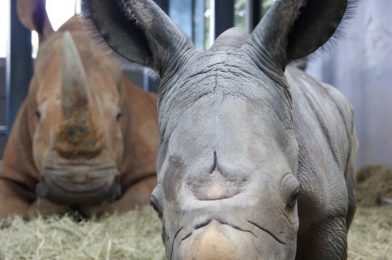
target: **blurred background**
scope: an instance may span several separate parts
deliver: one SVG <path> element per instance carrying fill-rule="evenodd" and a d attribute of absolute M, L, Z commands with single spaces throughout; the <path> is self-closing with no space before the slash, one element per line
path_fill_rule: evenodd
<path fill-rule="evenodd" d="M 392 89 L 391 85 L 392 79 L 391 63 L 392 57 L 392 19 L 389 12 L 392 8 L 392 0 L 362 0 L 352 11 L 352 18 L 344 21 L 341 32 L 331 44 L 307 58 L 302 64 L 306 66 L 306 71 L 313 76 L 336 87 L 350 100 L 354 107 L 357 129 L 360 145 L 357 167 L 372 164 L 380 164 L 392 168 Z M 33 68 L 33 61 L 37 51 L 38 37 L 23 27 L 17 17 L 15 0 L 0 0 L 0 151 L 1 155 L 16 113 L 26 94 Z M 208 49 L 216 37 L 225 30 L 233 26 L 239 27 L 250 33 L 271 5 L 274 0 L 155 0 L 161 7 L 192 40 L 197 48 Z M 55 30 L 75 13 L 80 13 L 80 0 L 46 0 L 46 8 Z M 148 70 L 135 65 L 127 64 L 123 69 L 133 81 L 145 90 L 156 91 L 160 80 Z"/>

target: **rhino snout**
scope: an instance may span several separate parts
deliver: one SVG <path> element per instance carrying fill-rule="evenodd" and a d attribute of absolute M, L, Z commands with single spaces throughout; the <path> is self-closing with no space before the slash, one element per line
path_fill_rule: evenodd
<path fill-rule="evenodd" d="M 118 181 L 118 172 L 116 168 L 89 169 L 89 171 L 85 172 L 80 169 L 58 169 L 47 167 L 43 172 L 41 180 L 36 187 L 36 191 L 37 195 L 57 203 L 70 205 L 87 204 L 93 204 L 105 201 L 114 201 L 122 195 L 121 187 Z"/>
<path fill-rule="evenodd" d="M 240 260 L 243 259 L 260 259 L 255 255 L 253 255 L 254 250 L 252 241 L 253 237 L 249 232 L 240 230 L 229 224 L 224 224 L 214 219 L 204 225 L 199 227 L 188 237 L 187 237 L 181 241 L 178 259 L 204 259 L 202 260 L 215 259 Z"/>

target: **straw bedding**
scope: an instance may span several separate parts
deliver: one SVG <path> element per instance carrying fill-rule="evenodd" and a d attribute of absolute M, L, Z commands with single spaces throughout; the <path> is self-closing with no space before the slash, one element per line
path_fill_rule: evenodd
<path fill-rule="evenodd" d="M 165 255 L 160 234 L 160 223 L 154 211 L 150 207 L 146 207 L 141 209 L 133 211 L 123 215 L 116 215 L 107 217 L 100 220 L 80 221 L 75 221 L 73 217 L 67 216 L 60 218 L 56 217 L 45 219 L 40 218 L 29 222 L 25 222 L 18 218 L 12 220 L 0 222 L 0 259 L 9 260 L 20 259 L 43 260 L 62 259 L 67 260 L 92 259 L 152 259 L 156 260 L 161 259 L 165 259 Z"/>
<path fill-rule="evenodd" d="M 160 222 L 155 213 L 149 206 L 121 215 L 109 216 L 100 220 L 80 221 L 75 221 L 73 217 L 67 216 L 44 219 L 40 218 L 30 222 L 25 222 L 18 218 L 12 220 L 0 221 L 0 260 L 29 259 L 35 260 L 56 259 L 149 259 L 166 259 L 160 235 Z M 359 207 L 349 234 L 349 260 L 378 259 L 391 259 L 392 253 L 392 207 L 375 207 L 376 199 L 372 199 L 372 203 L 366 203 L 365 205 L 374 207 Z M 358 186 L 358 198 L 365 197 L 367 192 L 375 198 L 386 195 L 373 192 L 379 188 L 369 185 L 367 191 Z M 383 175 L 381 187 L 392 175 Z M 367 181 L 375 181 L 370 177 L 375 171 L 367 174 Z"/>
<path fill-rule="evenodd" d="M 392 198 L 392 171 L 382 166 L 366 166 L 359 170 L 357 177 L 357 201 L 358 205 L 366 207 L 378 205 L 382 197 Z"/>

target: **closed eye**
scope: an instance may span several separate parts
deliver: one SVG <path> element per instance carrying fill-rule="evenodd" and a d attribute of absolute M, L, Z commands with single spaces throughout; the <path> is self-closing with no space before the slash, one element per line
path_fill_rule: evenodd
<path fill-rule="evenodd" d="M 286 205 L 287 209 L 293 209 L 295 206 L 297 202 L 298 198 L 300 194 L 300 187 L 299 187 L 297 188 L 296 188 L 289 198 L 289 200 L 288 200 Z"/>
<path fill-rule="evenodd" d="M 122 115 L 122 114 L 120 111 L 118 114 L 117 112 L 116 119 L 118 121 L 121 119 Z"/>
<path fill-rule="evenodd" d="M 41 112 L 38 110 L 35 111 L 35 116 L 38 120 L 41 119 Z"/>
<path fill-rule="evenodd" d="M 153 208 L 158 214 L 159 217 L 162 218 L 162 211 L 159 203 L 157 199 L 153 194 L 151 197 L 150 204 Z"/>

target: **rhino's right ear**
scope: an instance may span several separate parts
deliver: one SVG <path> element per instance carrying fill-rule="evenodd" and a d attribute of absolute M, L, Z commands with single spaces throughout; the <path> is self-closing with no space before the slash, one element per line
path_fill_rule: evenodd
<path fill-rule="evenodd" d="M 267 60 L 272 62 L 284 69 L 290 61 L 304 57 L 312 53 L 327 42 L 335 32 L 344 16 L 356 0 L 275 0 L 272 6 L 255 29 L 250 38 L 249 43 L 246 47 L 250 54 L 263 64 Z"/>
<path fill-rule="evenodd" d="M 114 51 L 127 60 L 141 65 L 150 67 L 156 70 L 162 77 L 168 67 L 174 64 L 193 48 L 193 44 L 187 37 L 152 0 L 83 0 L 82 10 L 85 16 L 90 20 L 101 36 Z"/>
<path fill-rule="evenodd" d="M 49 35 L 53 33 L 53 29 L 48 17 L 46 10 L 46 0 L 17 0 L 17 9 L 19 18 L 24 26 L 29 29 L 37 32 L 39 36 L 40 42 L 46 39 Z"/>

